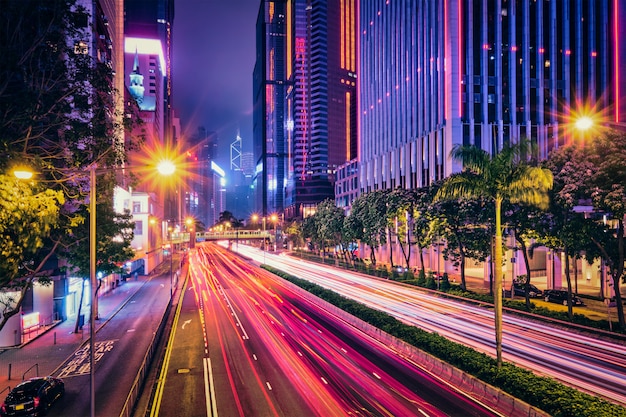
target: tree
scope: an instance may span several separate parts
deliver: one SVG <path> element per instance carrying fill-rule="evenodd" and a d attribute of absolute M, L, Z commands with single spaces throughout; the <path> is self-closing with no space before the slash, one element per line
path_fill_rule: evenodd
<path fill-rule="evenodd" d="M 98 196 L 96 211 L 97 230 L 96 239 L 96 271 L 105 275 L 121 272 L 126 261 L 134 257 L 134 251 L 131 246 L 133 236 L 134 224 L 131 213 L 127 210 L 123 213 L 115 212 L 113 204 L 112 188 L 106 178 L 102 178 L 98 185 Z M 71 265 L 73 275 L 82 276 L 84 280 L 89 280 L 90 273 L 91 256 L 89 250 L 89 232 L 88 221 L 73 229 L 71 244 L 61 247 L 59 251 L 60 256 L 66 258 Z M 76 333 L 79 329 L 79 318 L 81 311 L 83 294 L 81 291 L 81 302 L 79 306 L 75 328 Z M 90 216 L 86 207 L 81 207 L 79 214 L 86 219 Z M 84 285 L 80 288 L 84 290 Z"/>
<path fill-rule="evenodd" d="M 299 248 L 303 246 L 304 240 L 302 234 L 302 222 L 297 220 L 292 221 L 287 223 L 284 233 L 286 234 L 287 241 L 291 242 L 294 247 Z"/>
<path fill-rule="evenodd" d="M 236 219 L 232 212 L 231 212 L 227 210 L 224 211 L 219 213 L 218 222 L 217 224 L 221 224 L 223 225 L 226 223 L 230 223 L 232 226 L 232 222 Z"/>
<path fill-rule="evenodd" d="M 112 71 L 106 62 L 98 62 L 89 54 L 83 53 L 83 45 L 92 45 L 88 12 L 74 0 L 45 1 L 41 0 L 3 2 L 0 11 L 0 109 L 0 172 L 6 173 L 17 165 L 24 165 L 38 174 L 36 180 L 38 190 L 46 189 L 58 197 L 49 200 L 49 210 L 58 210 L 58 218 L 53 222 L 49 222 L 50 230 L 33 228 L 29 231 L 41 238 L 41 246 L 36 252 L 28 251 L 3 255 L 0 264 L 9 264 L 8 255 L 17 264 L 30 266 L 33 271 L 21 270 L 24 275 L 12 278 L 6 286 L 19 289 L 23 296 L 31 286 L 33 277 L 41 272 L 37 266 L 54 256 L 60 247 L 59 255 L 71 260 L 88 252 L 88 245 L 75 237 L 85 235 L 89 186 L 87 168 L 95 165 L 100 169 L 119 166 L 126 159 L 120 135 L 126 121 L 120 123 L 123 110 L 114 106 L 119 93 L 112 88 Z M 6 222 L 0 225 L 1 239 L 20 231 L 14 223 Z M 113 180 L 99 184 L 108 187 L 101 195 L 112 195 Z M 107 215 L 98 220 L 98 229 L 107 227 Z M 20 298 L 15 304 L 18 310 L 21 304 Z M 4 314 L 15 314 L 17 310 L 10 310 Z M 120 236 L 123 230 L 110 234 Z"/>
<path fill-rule="evenodd" d="M 321 241 L 319 233 L 319 229 L 317 223 L 317 218 L 314 216 L 309 216 L 303 219 L 302 226 L 302 235 L 304 240 L 308 239 L 313 248 L 317 245 L 321 245 Z"/>
<path fill-rule="evenodd" d="M 313 216 L 316 221 L 316 225 L 318 229 L 318 235 L 323 250 L 328 247 L 335 247 L 341 244 L 342 240 L 342 232 L 345 214 L 342 209 L 337 207 L 333 200 L 327 199 L 318 204 L 315 214 Z"/>
<path fill-rule="evenodd" d="M 432 206 L 432 202 L 438 186 L 434 185 L 420 188 L 414 191 L 415 200 L 412 208 L 411 219 L 412 223 L 413 241 L 417 246 L 420 261 L 421 271 L 424 271 L 424 266 L 423 249 L 431 245 L 436 234 L 433 231 L 433 226 L 434 214 Z"/>
<path fill-rule="evenodd" d="M 502 237 L 501 209 L 504 201 L 521 202 L 543 208 L 548 206 L 548 191 L 552 186 L 552 173 L 547 169 L 528 165 L 524 161 L 532 155 L 528 152 L 532 149 L 528 140 L 522 140 L 519 144 L 506 144 L 498 154 L 491 156 L 485 151 L 477 147 L 457 145 L 452 149 L 450 155 L 452 159 L 462 162 L 463 172 L 448 177 L 439 190 L 435 198 L 436 201 L 451 199 L 484 197 L 493 201 L 495 205 L 494 269 L 494 305 L 496 344 L 496 355 L 498 367 L 501 367 L 502 360 Z"/>
<path fill-rule="evenodd" d="M 595 140 L 589 146 L 590 159 L 597 168 L 594 175 L 589 178 L 590 184 L 593 190 L 591 196 L 594 208 L 609 214 L 615 227 L 608 228 L 607 235 L 610 239 L 604 244 L 598 239 L 593 240 L 599 249 L 609 269 L 612 278 L 620 327 L 621 331 L 626 331 L 626 323 L 624 319 L 624 309 L 621 294 L 620 285 L 626 278 L 624 274 L 625 251 L 624 230 L 624 219 L 626 215 L 626 134 L 610 131 Z"/>
<path fill-rule="evenodd" d="M 570 259 L 573 257 L 577 259 L 585 255 L 589 260 L 597 256 L 597 250 L 590 239 L 590 233 L 594 220 L 586 219 L 584 214 L 575 212 L 574 207 L 580 204 L 591 203 L 587 200 L 590 193 L 588 186 L 588 177 L 592 176 L 596 168 L 594 164 L 588 157 L 584 149 L 574 144 L 552 151 L 546 165 L 553 172 L 554 180 L 554 186 L 551 192 L 551 205 L 547 222 L 542 235 L 542 242 L 548 247 L 554 250 L 562 251 L 565 256 L 565 274 L 568 294 L 567 298 L 568 314 L 570 321 L 573 317 L 572 300 L 572 289 L 570 269 Z"/>
<path fill-rule="evenodd" d="M 436 235 L 436 245 L 441 238 L 448 243 L 443 249 L 444 259 L 451 259 L 454 265 L 460 268 L 461 282 L 461 289 L 466 290 L 465 264 L 467 258 L 483 261 L 490 255 L 490 245 L 489 230 L 485 225 L 491 220 L 489 206 L 484 200 L 480 199 L 471 200 L 467 199 L 443 200 L 432 205 L 432 214 L 437 217 L 431 223 L 431 233 Z"/>
<path fill-rule="evenodd" d="M 521 284 L 524 289 L 526 309 L 531 310 L 529 289 L 530 291 L 531 277 L 530 260 L 533 256 L 535 249 L 541 245 L 541 240 L 537 230 L 542 230 L 542 226 L 546 219 L 545 213 L 534 207 L 523 204 L 508 205 L 504 211 L 507 227 L 511 230 L 519 248 L 522 254 L 526 271 L 525 278 L 515 277 L 517 283 Z"/>
<path fill-rule="evenodd" d="M 366 194 L 362 194 L 353 201 L 350 217 L 354 215 L 354 219 L 349 221 L 348 224 L 353 232 L 361 241 L 370 248 L 370 260 L 372 265 L 376 265 L 376 259 L 375 252 L 381 245 L 386 243 L 387 213 L 386 195 L 388 191 L 382 190 L 378 190 Z"/>
<path fill-rule="evenodd" d="M 614 289 L 620 327 L 622 331 L 626 331 L 620 285 L 624 279 L 625 250 L 624 245 L 624 217 L 626 213 L 626 149 L 626 134 L 609 131 L 588 142 L 584 147 L 575 145 L 563 148 L 550 154 L 549 166 L 555 173 L 559 185 L 557 196 L 562 205 L 570 210 L 577 205 L 592 205 L 597 218 L 606 215 L 606 223 L 598 221 L 594 223 L 604 228 L 604 233 L 596 233 L 591 225 L 584 223 L 593 247 L 584 246 L 586 258 L 601 257 L 607 266 Z M 576 236 L 569 240 L 578 246 L 581 242 Z M 571 230 L 579 237 L 581 226 Z"/>
<path fill-rule="evenodd" d="M 395 236 L 402 252 L 406 268 L 410 269 L 411 245 L 411 233 L 412 215 L 415 211 L 416 196 L 414 192 L 402 188 L 398 188 L 391 191 L 387 196 L 387 219 L 390 238 L 389 237 L 390 248 L 392 244 L 391 234 Z"/>
<path fill-rule="evenodd" d="M 2 329 L 8 320 L 19 312 L 26 292 L 31 286 L 34 279 L 45 282 L 45 275 L 41 275 L 45 263 L 50 257 L 46 256 L 45 241 L 58 224 L 60 206 L 65 201 L 62 192 L 44 189 L 38 191 L 35 184 L 28 183 L 5 175 L 0 175 L 0 242 L 2 261 L 0 265 L 0 288 L 4 289 L 0 296 L 0 329 Z M 15 296 L 14 290 L 20 295 Z"/>

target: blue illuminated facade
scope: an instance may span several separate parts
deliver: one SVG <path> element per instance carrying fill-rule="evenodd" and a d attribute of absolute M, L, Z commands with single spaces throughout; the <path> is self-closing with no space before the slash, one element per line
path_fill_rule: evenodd
<path fill-rule="evenodd" d="M 571 128 L 571 118 L 589 111 L 602 112 L 606 121 L 619 122 L 624 120 L 624 81 L 619 79 L 619 69 L 624 60 L 623 45 L 619 45 L 626 6 L 625 0 L 604 0 L 592 2 L 578 0 L 542 1 L 527 0 L 477 1 L 469 0 L 414 1 L 408 0 L 371 0 L 360 3 L 359 119 L 360 123 L 360 187 L 362 192 L 386 188 L 419 188 L 461 169 L 447 156 L 455 144 L 476 145 L 493 154 L 505 143 L 515 142 L 527 137 L 536 142 L 542 159 L 548 156 L 548 152 L 575 138 Z"/>

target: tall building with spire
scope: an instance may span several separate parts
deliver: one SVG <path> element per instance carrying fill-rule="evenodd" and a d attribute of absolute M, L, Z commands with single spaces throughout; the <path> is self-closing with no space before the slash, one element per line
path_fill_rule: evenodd
<path fill-rule="evenodd" d="M 253 149 L 256 160 L 256 166 L 253 182 L 256 209 L 264 216 L 276 212 L 282 212 L 285 204 L 285 187 L 287 176 L 287 149 L 285 123 L 285 115 L 287 80 L 287 68 L 288 28 L 291 24 L 291 0 L 263 0 L 261 2 L 256 24 L 257 57 L 253 75 Z"/>

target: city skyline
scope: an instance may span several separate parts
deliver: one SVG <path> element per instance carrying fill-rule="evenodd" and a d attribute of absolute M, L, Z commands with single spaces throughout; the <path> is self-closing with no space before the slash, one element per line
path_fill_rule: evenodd
<path fill-rule="evenodd" d="M 173 76 L 174 98 L 174 108 L 181 120 L 184 135 L 188 137 L 194 134 L 199 127 L 216 132 L 222 146 L 217 155 L 218 164 L 228 168 L 228 147 L 240 131 L 244 151 L 252 150 L 252 76 L 255 57 L 255 44 L 254 25 L 259 4 L 258 0 L 208 1 L 194 0 L 177 0 L 174 24 L 174 72 Z"/>

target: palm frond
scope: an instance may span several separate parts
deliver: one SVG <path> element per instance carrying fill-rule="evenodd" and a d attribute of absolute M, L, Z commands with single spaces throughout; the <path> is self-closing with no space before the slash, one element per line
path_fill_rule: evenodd
<path fill-rule="evenodd" d="M 489 164 L 491 158 L 487 152 L 475 146 L 465 146 L 458 144 L 451 149 L 450 154 L 451 158 L 462 163 L 464 170 L 466 170 L 479 174 L 483 172 Z"/>
<path fill-rule="evenodd" d="M 474 198 L 489 195 L 484 183 L 480 177 L 480 176 L 470 172 L 463 172 L 461 173 L 453 174 L 441 185 L 434 198 L 435 202 L 439 201 L 463 198 Z"/>

